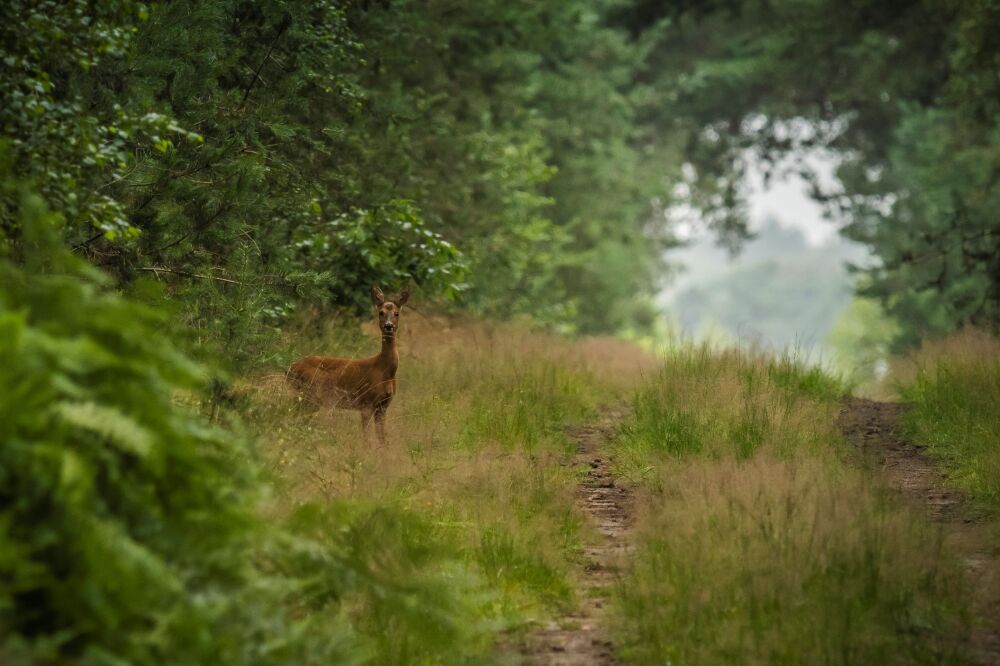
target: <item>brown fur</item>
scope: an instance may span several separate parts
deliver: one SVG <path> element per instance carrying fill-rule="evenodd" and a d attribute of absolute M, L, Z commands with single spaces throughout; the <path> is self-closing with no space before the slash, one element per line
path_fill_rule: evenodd
<path fill-rule="evenodd" d="M 410 295 L 404 289 L 396 299 L 388 302 L 379 287 L 372 287 L 372 299 L 379 312 L 379 329 L 382 334 L 382 344 L 380 353 L 369 358 L 355 359 L 310 355 L 293 362 L 287 374 L 287 381 L 317 406 L 360 410 L 364 432 L 370 432 L 371 423 L 375 423 L 380 444 L 385 445 L 385 420 L 386 412 L 396 392 L 396 372 L 400 363 L 396 344 L 400 311 Z"/>

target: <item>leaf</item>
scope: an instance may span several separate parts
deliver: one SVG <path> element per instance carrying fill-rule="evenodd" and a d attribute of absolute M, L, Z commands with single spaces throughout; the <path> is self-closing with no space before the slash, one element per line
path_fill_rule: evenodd
<path fill-rule="evenodd" d="M 289 139 L 294 137 L 297 133 L 294 127 L 280 123 L 272 123 L 269 127 L 272 133 L 279 139 Z"/>
<path fill-rule="evenodd" d="M 153 445 L 153 438 L 150 432 L 117 409 L 100 405 L 94 402 L 74 403 L 62 402 L 56 408 L 56 412 L 67 424 L 93 432 L 104 437 L 111 443 L 124 450 L 142 457 L 149 454 Z"/>

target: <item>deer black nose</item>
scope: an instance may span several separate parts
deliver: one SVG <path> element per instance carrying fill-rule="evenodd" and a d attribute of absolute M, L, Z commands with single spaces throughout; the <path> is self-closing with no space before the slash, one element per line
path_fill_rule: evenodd
<path fill-rule="evenodd" d="M 386 332 L 392 332 L 394 328 L 393 324 L 391 323 L 386 323 L 383 327 Z"/>

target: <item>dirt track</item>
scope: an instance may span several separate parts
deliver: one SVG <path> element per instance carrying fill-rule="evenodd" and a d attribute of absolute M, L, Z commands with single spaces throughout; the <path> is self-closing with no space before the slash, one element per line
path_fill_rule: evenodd
<path fill-rule="evenodd" d="M 580 599 L 576 609 L 554 620 L 529 636 L 521 651 L 526 663 L 562 666 L 604 665 L 621 663 L 615 656 L 613 647 L 604 632 L 601 619 L 606 601 L 617 575 L 619 565 L 629 549 L 628 537 L 633 505 L 631 491 L 617 485 L 610 471 L 610 461 L 605 448 L 623 417 L 622 412 L 608 409 L 597 423 L 567 428 L 566 433 L 576 445 L 576 453 L 567 464 L 588 469 L 578 488 L 576 501 L 600 536 L 599 542 L 584 549 L 585 559 L 580 571 Z"/>
<path fill-rule="evenodd" d="M 860 462 L 880 472 L 887 486 L 899 492 L 906 501 L 927 513 L 929 519 L 941 525 L 950 548 L 962 559 L 974 597 L 976 619 L 970 638 L 972 656 L 982 665 L 1000 665 L 1000 522 L 974 507 L 961 492 L 949 487 L 939 471 L 924 453 L 924 447 L 905 438 L 900 423 L 907 406 L 848 397 L 838 415 L 838 426 L 846 439 L 856 447 Z M 600 542 L 585 549 L 585 559 L 580 572 L 581 600 L 576 608 L 529 635 L 519 651 L 529 665 L 580 666 L 620 664 L 601 622 L 607 598 L 630 547 L 628 537 L 633 514 L 633 498 L 629 490 L 616 484 L 610 470 L 611 462 L 605 449 L 624 416 L 620 411 L 605 410 L 597 423 L 567 428 L 567 434 L 576 444 L 576 453 L 566 464 L 588 468 L 577 490 L 577 502 L 601 537 Z"/>
<path fill-rule="evenodd" d="M 853 398 L 845 399 L 837 424 L 847 440 L 856 446 L 864 461 L 882 474 L 888 486 L 901 493 L 905 500 L 925 511 L 930 519 L 940 524 L 951 549 L 962 559 L 974 597 L 976 619 L 970 640 L 972 654 L 979 663 L 1000 666 L 1000 539 L 1000 526 L 983 511 L 975 509 L 961 492 L 948 487 L 942 475 L 924 453 L 924 447 L 905 438 L 901 428 L 901 419 L 906 410 L 906 405 Z"/>

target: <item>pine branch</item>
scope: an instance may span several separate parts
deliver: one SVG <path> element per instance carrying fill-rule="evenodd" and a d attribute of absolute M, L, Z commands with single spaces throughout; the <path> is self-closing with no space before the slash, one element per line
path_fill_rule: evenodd
<path fill-rule="evenodd" d="M 278 28 L 274 38 L 271 43 L 265 56 L 256 70 L 253 77 L 246 90 L 241 102 L 241 106 L 245 105 L 252 89 L 260 77 L 260 73 L 267 62 L 270 58 L 273 51 L 280 38 L 291 24 L 290 16 L 286 14 Z"/>
<path fill-rule="evenodd" d="M 211 275 L 201 274 L 163 266 L 138 267 L 136 270 L 152 273 L 158 277 L 162 273 L 197 279 L 208 280 L 234 285 L 259 287 L 264 286 L 295 286 L 289 275 L 264 275 L 261 280 L 249 282 Z"/>
<path fill-rule="evenodd" d="M 155 266 L 151 267 L 141 267 L 136 270 L 142 271 L 151 272 L 158 277 L 160 272 L 199 279 L 203 279 L 244 286 L 254 286 L 249 283 L 222 277 L 191 273 L 190 272 L 164 267 Z"/>

